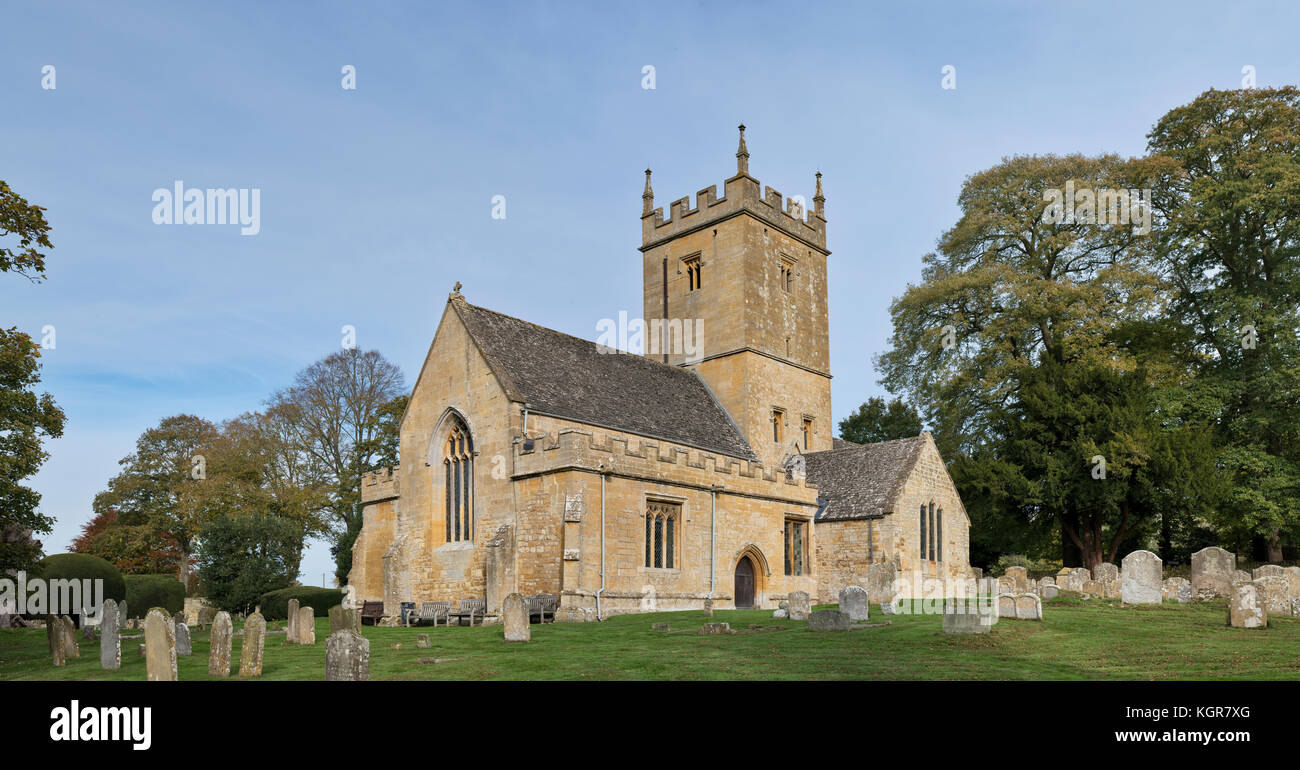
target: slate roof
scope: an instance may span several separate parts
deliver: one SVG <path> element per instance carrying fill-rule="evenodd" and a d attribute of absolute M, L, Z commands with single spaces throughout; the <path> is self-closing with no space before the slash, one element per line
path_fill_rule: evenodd
<path fill-rule="evenodd" d="M 758 460 L 735 423 L 694 371 L 647 359 L 639 355 L 602 352 L 597 344 L 458 300 L 451 303 L 511 400 L 528 404 L 529 410 L 592 425 L 674 442 L 734 458 Z"/>
<path fill-rule="evenodd" d="M 819 521 L 853 520 L 880 517 L 890 510 L 893 502 L 914 467 L 927 440 L 926 435 L 863 445 L 851 445 L 826 451 L 804 454 L 807 481 L 817 485 L 824 503 L 815 519 Z"/>

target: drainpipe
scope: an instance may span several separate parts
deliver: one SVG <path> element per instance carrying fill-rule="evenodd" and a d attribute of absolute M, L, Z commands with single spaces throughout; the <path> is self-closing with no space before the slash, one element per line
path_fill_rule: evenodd
<path fill-rule="evenodd" d="M 707 598 L 711 601 L 714 597 L 716 577 L 715 576 L 715 551 L 716 529 L 716 504 L 718 492 L 723 489 L 723 485 L 713 485 L 711 488 L 711 519 L 710 542 L 710 590 Z"/>
<path fill-rule="evenodd" d="M 601 598 L 606 588 L 605 553 L 605 491 L 607 472 L 602 463 L 599 467 L 601 474 L 601 492 L 600 497 L 601 513 L 600 570 L 601 584 L 596 594 L 597 621 L 602 621 Z"/>

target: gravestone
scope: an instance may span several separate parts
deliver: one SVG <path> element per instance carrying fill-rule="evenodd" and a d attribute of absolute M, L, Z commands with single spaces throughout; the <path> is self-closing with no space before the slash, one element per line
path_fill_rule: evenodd
<path fill-rule="evenodd" d="M 789 606 L 788 610 L 790 619 L 795 620 L 807 620 L 809 614 L 811 610 L 810 597 L 805 591 L 793 591 L 788 596 Z"/>
<path fill-rule="evenodd" d="M 653 623 L 652 626 L 652 631 L 665 632 L 670 631 L 670 624 L 666 623 Z"/>
<path fill-rule="evenodd" d="M 128 622 L 130 619 L 128 602 L 124 599 L 118 604 L 119 616 L 119 630 L 128 628 Z"/>
<path fill-rule="evenodd" d="M 240 678 L 248 678 L 261 676 L 263 659 L 266 625 L 265 618 L 259 613 L 255 612 L 245 620 L 241 645 L 241 660 L 239 674 Z"/>
<path fill-rule="evenodd" d="M 64 653 L 65 659 L 76 658 L 80 658 L 79 646 L 76 637 L 76 626 L 69 616 L 63 615 L 60 619 L 62 629 L 60 638 L 64 648 Z"/>
<path fill-rule="evenodd" d="M 205 605 L 199 608 L 198 613 L 198 622 L 202 630 L 207 630 L 210 625 L 214 622 L 217 610 L 213 607 Z"/>
<path fill-rule="evenodd" d="M 427 634 L 418 634 L 416 638 L 416 644 L 418 649 L 428 649 L 431 647 L 430 636 Z"/>
<path fill-rule="evenodd" d="M 328 635 L 326 642 L 326 681 L 368 681 L 370 670 L 370 643 L 366 638 L 349 630 L 344 630 Z"/>
<path fill-rule="evenodd" d="M 1194 596 L 1199 600 L 1206 600 L 1218 598 L 1229 598 L 1232 594 L 1232 586 L 1236 579 L 1236 557 L 1234 553 L 1218 547 L 1207 547 L 1191 555 L 1190 583 Z"/>
<path fill-rule="evenodd" d="M 357 612 L 355 608 L 347 608 L 341 605 L 337 605 L 329 609 L 330 633 L 332 634 L 342 630 L 348 630 L 360 635 L 361 629 Z"/>
<path fill-rule="evenodd" d="M 191 637 L 188 625 L 183 622 L 177 622 L 175 626 L 176 652 L 179 657 L 187 657 L 192 655 L 192 646 Z"/>
<path fill-rule="evenodd" d="M 723 622 L 710 622 L 702 625 L 699 631 L 699 635 L 726 635 L 735 633 L 730 628 L 729 623 Z"/>
<path fill-rule="evenodd" d="M 1118 566 L 1112 563 L 1106 562 L 1102 562 L 1096 566 L 1093 571 L 1093 579 L 1103 583 L 1112 580 L 1120 580 L 1120 571 Z"/>
<path fill-rule="evenodd" d="M 287 613 L 287 630 L 285 644 L 299 644 L 299 632 L 298 628 L 300 603 L 298 599 L 289 599 Z"/>
<path fill-rule="evenodd" d="M 1041 598 L 1035 595 L 1026 593 L 1020 595 L 1015 598 L 1015 618 L 1018 620 L 1042 620 Z"/>
<path fill-rule="evenodd" d="M 103 606 L 100 633 L 100 656 L 101 668 L 107 670 L 117 670 L 121 667 L 120 624 L 120 615 L 115 599 L 106 599 Z"/>
<path fill-rule="evenodd" d="M 809 617 L 809 629 L 813 631 L 848 631 L 851 625 L 851 621 L 848 613 L 837 610 L 825 609 L 812 612 Z"/>
<path fill-rule="evenodd" d="M 1287 594 L 1288 585 L 1285 577 L 1275 574 L 1258 578 L 1252 581 L 1256 589 L 1257 600 L 1263 607 L 1267 615 L 1291 616 L 1292 612 L 1290 599 Z"/>
<path fill-rule="evenodd" d="M 1162 600 L 1162 560 L 1151 551 L 1139 550 L 1127 555 L 1122 561 L 1121 596 L 1123 603 L 1132 605 L 1145 604 L 1160 604 Z"/>
<path fill-rule="evenodd" d="M 866 621 L 869 617 L 870 600 L 867 590 L 860 586 L 850 585 L 841 590 L 839 598 L 839 609 L 848 615 L 851 622 Z"/>
<path fill-rule="evenodd" d="M 942 631 L 947 634 L 987 634 L 998 621 L 998 613 L 991 607 L 986 612 L 962 612 L 948 611 L 957 607 L 946 605 L 942 620 Z"/>
<path fill-rule="evenodd" d="M 1040 589 L 1045 586 L 1049 585 L 1056 586 L 1056 581 L 1055 577 L 1051 576 L 1047 576 L 1040 579 L 1038 584 L 1039 584 Z"/>
<path fill-rule="evenodd" d="M 900 596 L 897 584 L 897 571 L 893 563 L 889 562 L 872 563 L 868 570 L 867 588 L 870 602 L 881 606 L 884 614 L 892 614 L 894 606 Z"/>
<path fill-rule="evenodd" d="M 787 609 L 778 609 L 773 612 L 773 618 L 778 619 L 787 619 L 789 614 Z"/>
<path fill-rule="evenodd" d="M 1257 590 L 1255 584 L 1242 582 L 1232 585 L 1232 592 L 1228 602 L 1229 624 L 1233 628 L 1252 629 L 1261 629 L 1267 627 L 1267 612 L 1257 595 Z"/>
<path fill-rule="evenodd" d="M 527 603 L 523 596 L 517 593 L 511 593 L 504 599 L 503 606 L 504 637 L 506 642 L 529 642 L 531 635 Z"/>
<path fill-rule="evenodd" d="M 998 594 L 997 601 L 998 616 L 1010 619 L 1016 619 L 1016 597 L 1011 594 Z"/>
<path fill-rule="evenodd" d="M 1255 568 L 1252 572 L 1252 579 L 1258 579 L 1262 577 L 1279 576 L 1285 575 L 1285 568 L 1279 565 L 1267 564 Z"/>
<path fill-rule="evenodd" d="M 145 620 L 145 649 L 147 681 L 178 681 L 177 656 L 175 638 L 175 621 L 160 608 L 152 608 L 147 614 Z"/>
<path fill-rule="evenodd" d="M 64 631 L 61 619 L 57 616 L 49 615 L 46 620 L 47 643 L 53 666 L 62 668 L 66 663 L 66 646 L 63 640 Z"/>
<path fill-rule="evenodd" d="M 1104 594 L 1104 585 L 1099 581 L 1090 579 L 1083 582 L 1081 591 L 1085 596 L 1095 598 L 1101 598 Z"/>
<path fill-rule="evenodd" d="M 1122 581 L 1118 578 L 1103 582 L 1103 597 L 1108 598 L 1121 598 L 1122 594 Z"/>
<path fill-rule="evenodd" d="M 1172 577 L 1164 580 L 1162 584 L 1162 599 L 1166 601 L 1177 601 L 1182 603 L 1190 600 L 1192 595 L 1190 582 L 1187 578 L 1177 577 Z"/>
<path fill-rule="evenodd" d="M 1245 570 L 1237 570 L 1235 574 L 1234 583 L 1243 582 L 1251 582 L 1253 579 L 1250 573 Z"/>
<path fill-rule="evenodd" d="M 1019 566 L 1013 566 L 1006 569 L 1004 575 L 1012 581 L 1012 588 L 1014 593 L 1024 593 L 1028 588 L 1028 583 L 1027 568 Z"/>
<path fill-rule="evenodd" d="M 212 623 L 210 637 L 209 675 L 227 679 L 230 673 L 233 632 L 232 622 L 228 612 L 219 610 L 215 615 Z"/>
<path fill-rule="evenodd" d="M 1000 594 L 1012 594 L 1016 593 L 1016 588 L 1014 579 L 1005 575 L 997 578 L 997 592 Z"/>
<path fill-rule="evenodd" d="M 297 610 L 297 644 L 306 645 L 315 645 L 315 629 L 314 608 L 310 606 L 305 606 Z"/>
<path fill-rule="evenodd" d="M 1059 589 L 1055 584 L 1042 585 L 1040 589 L 1041 598 L 1046 599 L 1051 599 L 1056 598 L 1059 594 Z"/>
<path fill-rule="evenodd" d="M 714 605 L 712 597 L 707 597 L 704 601 L 703 606 L 703 610 L 706 617 L 713 617 L 714 609 Z"/>

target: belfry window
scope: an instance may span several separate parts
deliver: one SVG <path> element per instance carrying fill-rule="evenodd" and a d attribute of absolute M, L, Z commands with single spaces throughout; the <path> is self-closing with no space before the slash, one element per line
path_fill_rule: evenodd
<path fill-rule="evenodd" d="M 645 521 L 645 566 L 649 568 L 673 569 L 675 564 L 675 552 L 681 508 L 679 504 L 656 501 L 650 501 L 647 505 Z"/>
<path fill-rule="evenodd" d="M 444 447 L 445 497 L 445 512 L 446 542 L 472 541 L 473 519 L 473 450 L 472 439 L 466 426 L 458 419 L 454 419 Z"/>
<path fill-rule="evenodd" d="M 794 282 L 794 275 L 795 265 L 794 261 L 788 258 L 782 258 L 780 263 L 779 272 L 779 282 L 782 290 L 788 293 L 792 291 Z"/>
<path fill-rule="evenodd" d="M 803 449 L 807 451 L 810 447 L 811 437 L 813 433 L 813 420 L 810 418 L 804 418 L 802 422 L 802 429 Z"/>
<path fill-rule="evenodd" d="M 684 267 L 688 278 L 688 290 L 693 292 L 701 287 L 701 280 L 702 276 L 701 269 L 701 262 L 699 257 L 695 256 L 683 260 Z"/>
<path fill-rule="evenodd" d="M 784 432 L 785 414 L 783 410 L 775 409 L 772 413 L 773 439 L 775 443 L 779 443 L 783 441 L 784 437 Z"/>

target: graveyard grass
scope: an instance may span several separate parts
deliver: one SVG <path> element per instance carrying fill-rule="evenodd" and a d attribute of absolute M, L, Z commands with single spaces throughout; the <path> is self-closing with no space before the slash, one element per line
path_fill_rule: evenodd
<path fill-rule="evenodd" d="M 371 680 L 963 680 L 1135 680 L 1300 680 L 1300 618 L 1273 618 L 1265 631 L 1228 628 L 1224 602 L 1125 607 L 1116 600 L 1085 600 L 1065 595 L 1044 603 L 1044 622 L 1001 620 L 988 636 L 943 635 L 936 615 L 880 615 L 875 607 L 869 622 L 890 625 L 843 632 L 810 632 L 805 623 L 773 618 L 771 611 L 717 611 L 711 620 L 727 622 L 738 632 L 729 636 L 699 636 L 697 630 L 708 619 L 699 611 L 615 616 L 605 622 L 533 625 L 531 643 L 505 643 L 502 627 L 363 628 L 371 644 Z M 143 639 L 124 639 L 120 671 L 100 670 L 97 642 L 80 639 L 81 656 L 60 669 L 51 666 L 44 629 L 0 630 L 0 680 L 145 680 L 145 664 L 137 649 Z M 266 636 L 263 680 L 322 680 L 329 619 L 316 619 L 316 646 L 283 646 L 283 636 Z M 181 681 L 207 681 L 208 632 L 193 628 L 193 656 L 178 659 Z M 237 681 L 240 636 L 235 637 L 230 681 Z M 417 634 L 429 634 L 431 649 L 417 648 Z M 671 623 L 669 632 L 651 631 L 651 623 Z"/>

